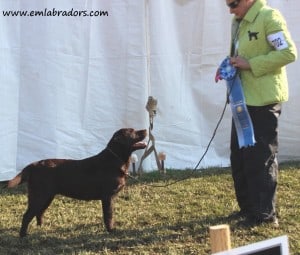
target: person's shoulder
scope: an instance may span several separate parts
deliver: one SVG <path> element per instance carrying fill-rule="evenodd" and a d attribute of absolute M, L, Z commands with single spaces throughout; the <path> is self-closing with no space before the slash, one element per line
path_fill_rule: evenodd
<path fill-rule="evenodd" d="M 261 15 L 263 16 L 264 24 L 269 27 L 270 30 L 277 31 L 275 30 L 279 31 L 283 29 L 286 25 L 286 23 L 285 19 L 282 14 L 278 9 L 273 8 L 269 6 L 264 6 L 261 10 Z"/>
<path fill-rule="evenodd" d="M 280 10 L 273 8 L 267 5 L 265 6 L 261 9 L 261 15 L 262 13 L 264 17 L 270 19 L 276 20 L 280 20 L 284 19 L 282 14 L 281 14 Z"/>

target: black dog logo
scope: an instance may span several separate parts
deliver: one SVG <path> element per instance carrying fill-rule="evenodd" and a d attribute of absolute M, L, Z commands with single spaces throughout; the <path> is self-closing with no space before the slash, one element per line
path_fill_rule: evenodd
<path fill-rule="evenodd" d="M 250 30 L 248 31 L 249 41 L 253 40 L 251 39 L 254 38 L 256 40 L 258 40 L 258 33 L 260 32 L 251 32 Z"/>

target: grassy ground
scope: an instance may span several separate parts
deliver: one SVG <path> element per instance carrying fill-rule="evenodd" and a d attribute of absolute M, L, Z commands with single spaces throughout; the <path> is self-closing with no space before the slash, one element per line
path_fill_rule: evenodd
<path fill-rule="evenodd" d="M 166 187 L 154 187 L 187 177 L 191 172 L 187 170 L 182 171 L 169 170 L 164 177 L 156 172 L 144 174 L 141 179 L 142 183 L 135 183 L 132 179 L 115 201 L 115 217 L 117 232 L 109 235 L 104 229 L 100 202 L 96 201 L 86 202 L 74 200 L 58 196 L 53 202 L 46 212 L 44 226 L 36 227 L 35 221 L 31 223 L 29 229 L 29 236 L 23 239 L 19 239 L 18 234 L 22 216 L 26 208 L 27 200 L 24 186 L 11 190 L 0 189 L 0 254 L 25 254 L 43 255 L 58 254 L 79 254 L 83 255 L 100 254 L 145 254 L 210 254 L 209 226 L 224 224 L 230 224 L 232 248 L 283 235 L 288 235 L 291 254 L 300 254 L 300 200 L 299 196 L 300 188 L 300 163 L 296 162 L 282 165 L 279 178 L 278 201 L 278 210 L 280 217 L 280 228 L 276 229 L 266 225 L 250 228 L 241 227 L 236 220 L 225 217 L 238 209 L 234 196 L 231 177 L 229 169 L 209 169 L 198 172 L 185 180 Z"/>

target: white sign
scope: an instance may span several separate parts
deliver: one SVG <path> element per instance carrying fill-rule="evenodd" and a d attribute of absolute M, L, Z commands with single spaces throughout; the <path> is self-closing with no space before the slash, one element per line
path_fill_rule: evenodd
<path fill-rule="evenodd" d="M 278 237 L 263 241 L 251 244 L 233 249 L 226 251 L 215 253 L 212 255 L 289 255 L 288 241 L 288 237 L 286 236 L 282 236 Z"/>

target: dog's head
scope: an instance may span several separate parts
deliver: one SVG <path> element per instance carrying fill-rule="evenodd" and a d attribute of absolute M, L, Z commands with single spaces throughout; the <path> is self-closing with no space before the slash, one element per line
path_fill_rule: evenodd
<path fill-rule="evenodd" d="M 122 154 L 129 153 L 129 156 L 133 151 L 146 148 L 146 144 L 143 140 L 146 138 L 147 134 L 147 130 L 146 129 L 140 130 L 135 130 L 132 128 L 123 128 L 115 132 L 113 136 L 109 142 L 107 147 L 116 152 L 118 151 Z"/>

